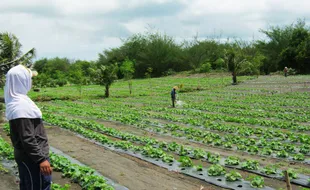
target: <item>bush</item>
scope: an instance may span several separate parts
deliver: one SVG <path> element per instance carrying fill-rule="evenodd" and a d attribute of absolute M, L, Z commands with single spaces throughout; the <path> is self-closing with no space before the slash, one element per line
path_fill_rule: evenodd
<path fill-rule="evenodd" d="M 219 70 L 226 69 L 226 67 L 224 59 L 220 58 L 218 59 L 214 62 L 212 64 L 212 68 L 215 70 Z"/>
<path fill-rule="evenodd" d="M 295 75 L 297 73 L 295 69 L 291 68 L 288 68 L 288 75 Z"/>
<path fill-rule="evenodd" d="M 207 63 L 202 64 L 199 69 L 199 72 L 202 73 L 210 72 L 211 70 L 211 64 L 209 62 L 205 62 Z"/>
<path fill-rule="evenodd" d="M 61 87 L 67 84 L 67 80 L 65 79 L 60 79 L 56 80 L 56 85 L 60 86 Z"/>
<path fill-rule="evenodd" d="M 162 74 L 163 76 L 167 76 L 176 74 L 176 72 L 172 69 L 168 69 L 168 70 L 163 72 Z"/>

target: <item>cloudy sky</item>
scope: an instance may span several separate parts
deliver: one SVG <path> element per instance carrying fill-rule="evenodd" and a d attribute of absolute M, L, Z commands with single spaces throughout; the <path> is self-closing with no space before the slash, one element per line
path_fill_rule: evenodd
<path fill-rule="evenodd" d="M 123 39 L 135 33 L 144 32 L 149 26 L 174 37 L 176 40 L 189 39 L 197 34 L 202 38 L 217 36 L 221 36 L 221 38 L 234 37 L 245 39 L 260 39 L 264 37 L 259 33 L 259 29 L 265 29 L 272 25 L 279 25 L 290 24 L 298 18 L 304 18 L 308 24 L 310 20 L 310 0 L 262 0 L 258 1 L 246 0 L 87 0 L 0 0 L 0 32 L 7 31 L 15 34 L 20 40 L 25 51 L 34 46 L 38 51 L 37 59 L 44 57 L 67 57 L 71 59 L 81 59 L 92 60 L 97 59 L 99 53 L 105 49 L 120 46 L 122 37 Z"/>

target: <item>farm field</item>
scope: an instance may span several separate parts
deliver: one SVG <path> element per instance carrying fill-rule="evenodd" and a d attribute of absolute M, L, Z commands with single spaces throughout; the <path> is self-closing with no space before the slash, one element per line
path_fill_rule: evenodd
<path fill-rule="evenodd" d="M 103 98 L 105 88 L 98 86 L 82 86 L 82 94 L 77 87 L 46 88 L 38 92 L 31 92 L 30 95 L 42 110 L 50 145 L 60 150 L 117 183 L 132 190 L 156 190 L 160 189 L 179 190 L 220 189 L 248 189 L 252 184 L 252 189 L 263 185 L 267 189 L 286 189 L 286 184 L 282 175 L 282 170 L 289 170 L 293 189 L 304 189 L 310 186 L 310 81 L 310 76 L 290 76 L 286 78 L 279 76 L 239 77 L 242 82 L 238 85 L 230 85 L 231 77 L 217 76 L 180 76 L 137 80 L 133 80 L 133 95 L 129 94 L 128 83 L 124 81 L 118 81 L 112 85 L 109 98 Z M 183 86 L 177 93 L 178 102 L 176 108 L 171 107 L 170 91 L 173 86 Z M 0 135 L 7 141 L 6 132 L 8 125 L 4 125 Z M 10 181 L 9 175 L 0 180 Z"/>

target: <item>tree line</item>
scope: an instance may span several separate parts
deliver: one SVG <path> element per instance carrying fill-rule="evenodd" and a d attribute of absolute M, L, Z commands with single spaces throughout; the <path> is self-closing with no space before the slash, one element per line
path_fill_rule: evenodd
<path fill-rule="evenodd" d="M 261 29 L 260 32 L 265 36 L 264 40 L 257 40 L 247 41 L 240 39 L 228 39 L 224 41 L 222 39 L 214 38 L 200 39 L 194 36 L 192 40 L 185 40 L 179 43 L 172 37 L 162 33 L 150 31 L 143 33 L 135 34 L 123 40 L 120 47 L 105 50 L 98 55 L 98 59 L 93 61 L 77 60 L 72 60 L 57 57 L 49 59 L 45 58 L 38 60 L 34 63 L 34 68 L 41 74 L 34 80 L 34 84 L 40 87 L 47 86 L 62 86 L 68 84 L 100 84 L 106 86 L 106 91 L 116 78 L 129 80 L 129 87 L 131 78 L 157 77 L 170 75 L 182 71 L 190 71 L 196 73 L 204 73 L 213 70 L 230 71 L 235 79 L 239 75 L 248 75 L 269 74 L 272 72 L 281 71 L 285 66 L 296 70 L 297 73 L 304 74 L 310 73 L 310 30 L 304 20 L 299 19 L 290 25 L 280 26 L 271 26 L 265 30 Z M 20 44 L 14 35 L 9 36 L 12 40 L 11 45 L 8 41 L 7 33 L 0 33 L 0 63 L 5 61 L 12 60 L 20 55 Z"/>

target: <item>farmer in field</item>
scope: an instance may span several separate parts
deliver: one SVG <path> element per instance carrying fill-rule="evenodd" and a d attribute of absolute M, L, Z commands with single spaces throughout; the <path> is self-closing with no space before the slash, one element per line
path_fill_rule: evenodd
<path fill-rule="evenodd" d="M 284 73 L 285 77 L 287 77 L 288 69 L 286 66 L 284 69 Z"/>
<path fill-rule="evenodd" d="M 16 163 L 17 161 L 20 180 L 20 190 L 49 190 L 51 183 L 51 176 L 52 170 L 49 159 L 49 146 L 47 136 L 42 121 L 42 114 L 40 110 L 32 100 L 27 95 L 31 88 L 32 84 L 32 77 L 38 74 L 34 72 L 22 65 L 17 65 L 9 70 L 6 75 L 5 92 L 4 91 L 6 108 L 5 114 L 10 126 L 10 135 L 12 143 L 14 147 L 14 155 Z"/>
<path fill-rule="evenodd" d="M 171 91 L 171 97 L 172 103 L 172 107 L 175 107 L 176 99 L 176 93 L 177 95 L 176 90 L 179 88 L 176 86 L 174 86 Z"/>

